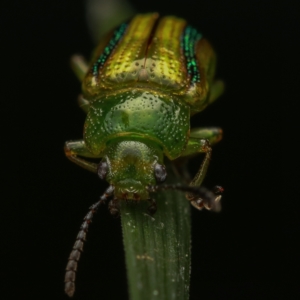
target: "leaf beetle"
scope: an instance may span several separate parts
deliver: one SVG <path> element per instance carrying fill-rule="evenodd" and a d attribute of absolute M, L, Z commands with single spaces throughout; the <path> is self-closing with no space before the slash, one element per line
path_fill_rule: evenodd
<path fill-rule="evenodd" d="M 89 66 L 81 56 L 76 55 L 72 57 L 72 67 L 82 84 L 82 94 L 79 98 L 79 106 L 87 113 L 82 140 L 66 141 L 64 150 L 67 158 L 81 167 L 98 174 L 99 178 L 108 182 L 109 186 L 98 202 L 91 206 L 89 212 L 85 217 L 68 262 L 65 279 L 65 292 L 71 297 L 75 292 L 75 274 L 89 224 L 99 205 L 112 197 L 108 205 L 111 215 L 119 216 L 119 201 L 124 200 L 138 201 L 147 199 L 150 203 L 148 210 L 151 215 L 156 212 L 156 201 L 150 197 L 150 193 L 165 189 L 174 189 L 185 192 L 188 200 L 197 209 L 204 208 L 218 210 L 223 189 L 217 186 L 212 192 L 201 186 L 206 173 L 211 156 L 211 146 L 222 138 L 222 130 L 218 128 L 190 128 L 190 117 L 204 109 L 223 93 L 223 81 L 214 80 L 216 57 L 214 50 L 205 38 L 184 20 L 173 16 L 160 17 L 158 13 L 138 14 L 128 22 L 124 22 L 101 40 L 94 52 Z M 167 176 L 164 160 L 165 155 L 172 162 L 199 153 L 204 153 L 205 157 L 198 172 L 188 185 L 162 185 Z M 88 158 L 101 159 L 98 165 Z M 183 177 L 186 172 L 178 167 L 178 171 Z"/>

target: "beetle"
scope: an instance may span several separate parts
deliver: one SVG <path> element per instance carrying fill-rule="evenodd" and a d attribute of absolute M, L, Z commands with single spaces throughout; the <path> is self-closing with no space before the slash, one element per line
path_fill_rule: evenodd
<path fill-rule="evenodd" d="M 147 200 L 151 203 L 147 211 L 153 215 L 156 210 L 155 200 L 150 197 L 150 193 L 165 189 L 174 189 L 185 192 L 188 199 L 195 208 L 200 209 L 204 208 L 217 210 L 223 189 L 217 186 L 212 192 L 201 186 L 206 173 L 211 156 L 211 146 L 221 140 L 223 131 L 219 128 L 198 128 L 190 129 L 190 117 L 204 109 L 223 93 L 223 81 L 214 80 L 216 56 L 211 44 L 194 28 L 183 19 L 172 16 L 160 17 L 158 13 L 138 14 L 128 22 L 123 23 L 102 39 L 94 52 L 89 66 L 81 56 L 75 55 L 72 59 L 72 67 L 82 84 L 82 93 L 79 97 L 79 106 L 87 113 L 82 140 L 67 141 L 64 148 L 67 158 L 81 167 L 98 174 L 99 178 L 108 182 L 109 186 L 98 202 L 91 206 L 89 212 L 85 217 L 67 264 L 65 280 L 65 292 L 71 297 L 75 292 L 75 274 L 89 225 L 100 204 L 112 197 L 108 205 L 111 215 L 119 216 L 119 200 Z M 167 175 L 164 159 L 164 155 L 172 162 L 198 153 L 204 153 L 205 157 L 199 170 L 188 186 L 174 185 L 156 185 L 165 181 Z M 99 164 L 90 161 L 86 158 L 102 159 Z M 178 168 L 178 172 L 184 175 L 185 171 Z"/>

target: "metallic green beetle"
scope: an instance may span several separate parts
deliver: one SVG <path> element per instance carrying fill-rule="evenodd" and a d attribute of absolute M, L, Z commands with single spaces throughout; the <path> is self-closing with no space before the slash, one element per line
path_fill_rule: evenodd
<path fill-rule="evenodd" d="M 93 205 L 85 218 L 69 259 L 65 281 L 67 294 L 72 296 L 74 292 L 75 273 L 86 232 L 93 215 L 100 203 L 112 197 L 108 207 L 113 215 L 119 215 L 119 199 L 150 200 L 149 212 L 154 213 L 156 209 L 155 201 L 151 199 L 149 193 L 161 189 L 173 188 L 188 192 L 187 198 L 196 209 L 209 208 L 217 208 L 222 189 L 218 188 L 214 193 L 200 187 L 206 173 L 211 155 L 211 146 L 222 138 L 222 130 L 218 128 L 200 128 L 190 129 L 190 117 L 201 111 L 215 100 L 223 92 L 223 82 L 214 80 L 216 60 L 215 54 L 209 42 L 195 29 L 187 24 L 185 20 L 171 16 L 161 17 L 156 13 L 136 15 L 130 22 L 123 23 L 100 42 L 94 53 L 90 66 L 87 65 L 82 57 L 76 55 L 72 59 L 73 69 L 82 82 L 82 94 L 79 98 L 79 105 L 87 114 L 85 123 L 83 140 L 65 142 L 65 155 L 73 162 L 90 171 L 97 173 L 101 179 L 106 179 L 110 186 L 97 203 Z M 164 156 L 172 161 L 198 153 L 205 153 L 205 158 L 198 172 L 188 187 L 154 185 L 164 181 L 167 176 L 163 160 Z M 96 164 L 83 158 L 101 158 L 100 164 Z"/>

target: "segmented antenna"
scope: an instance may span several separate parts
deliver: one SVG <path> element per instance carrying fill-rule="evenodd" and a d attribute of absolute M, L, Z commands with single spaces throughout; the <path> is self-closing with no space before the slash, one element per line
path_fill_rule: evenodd
<path fill-rule="evenodd" d="M 224 190 L 221 186 L 215 186 L 212 191 L 207 189 L 202 186 L 196 187 L 198 186 L 189 186 L 177 184 L 164 184 L 162 185 L 152 186 L 148 186 L 148 190 L 151 192 L 156 192 L 159 190 L 176 190 L 186 192 L 186 196 L 187 198 L 195 208 L 200 209 L 204 207 L 207 209 L 211 209 L 215 211 L 219 211 L 221 209 L 219 201 Z"/>
<path fill-rule="evenodd" d="M 93 216 L 98 209 L 100 205 L 108 199 L 112 194 L 114 190 L 114 186 L 109 186 L 105 193 L 101 196 L 99 201 L 94 204 L 89 208 L 89 212 L 87 214 L 84 218 L 84 221 L 81 226 L 74 245 L 72 250 L 68 259 L 68 263 L 66 267 L 65 278 L 65 293 L 70 297 L 74 296 L 75 288 L 75 281 L 78 262 L 80 258 L 81 253 L 83 250 L 84 243 L 86 239 L 86 233 L 87 235 L 89 225 L 92 221 Z"/>

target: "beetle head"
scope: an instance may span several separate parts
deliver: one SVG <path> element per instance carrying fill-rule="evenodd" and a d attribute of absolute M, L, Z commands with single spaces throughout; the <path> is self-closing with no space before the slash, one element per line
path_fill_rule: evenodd
<path fill-rule="evenodd" d="M 163 182 L 166 178 L 167 173 L 164 165 L 163 164 L 163 156 L 162 149 L 154 143 L 135 140 L 126 140 L 122 139 L 111 142 L 107 146 L 103 158 L 98 167 L 98 176 L 102 179 L 106 179 L 115 189 L 114 194 L 117 199 L 133 199 L 137 200 L 142 199 L 149 199 L 149 193 L 147 186 Z"/>

